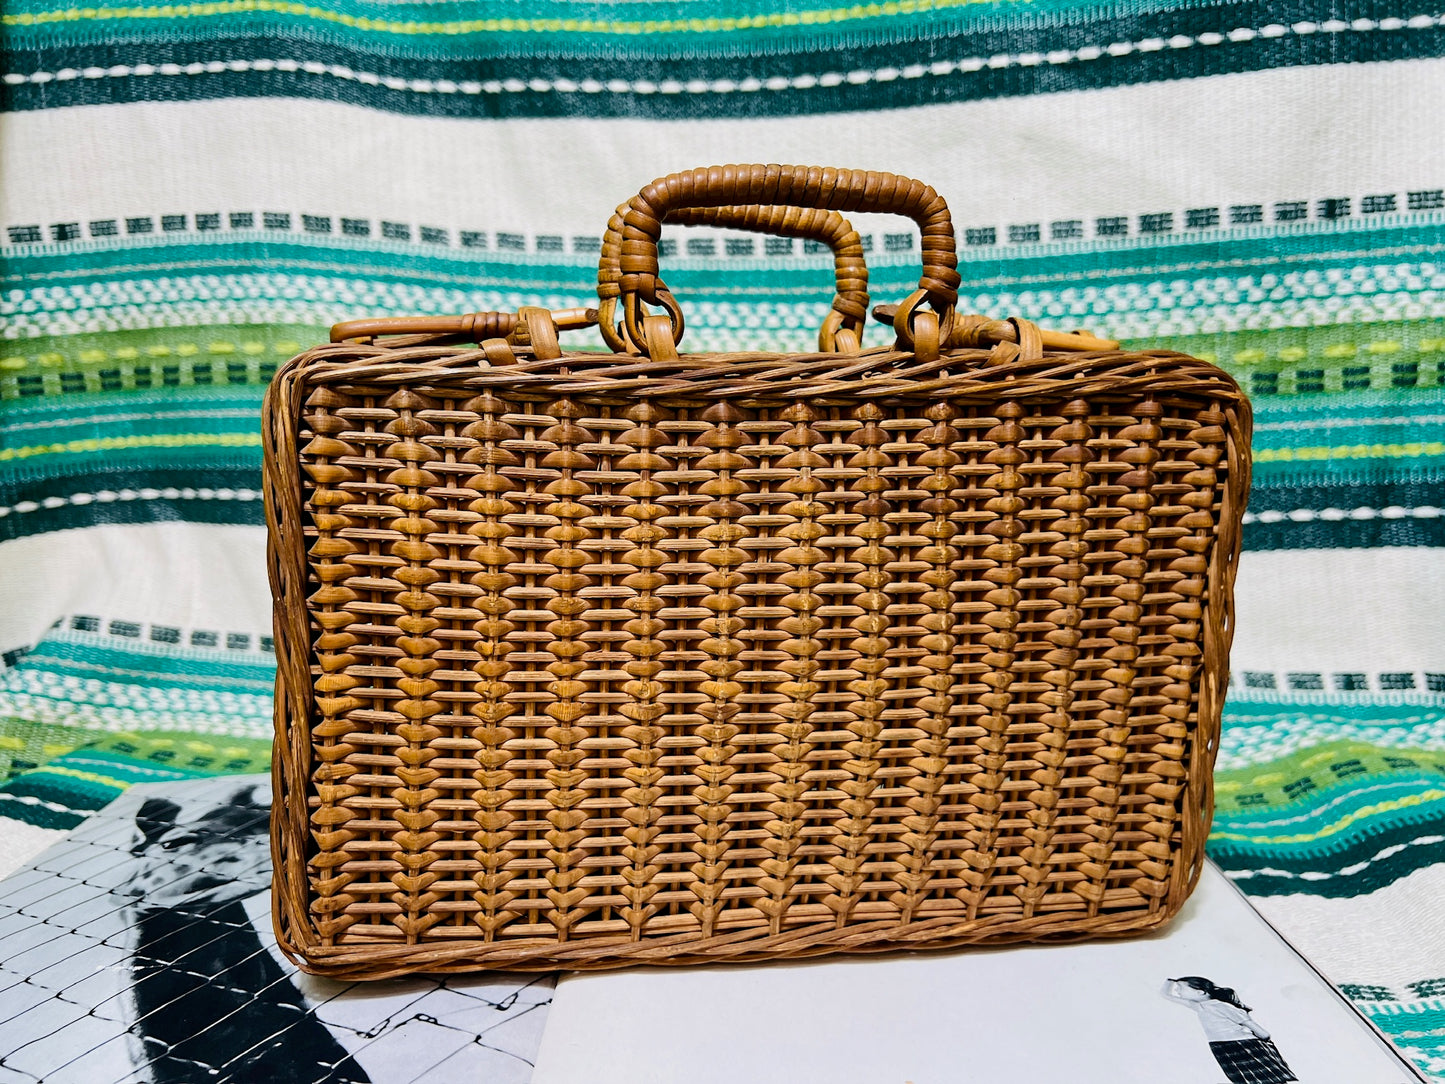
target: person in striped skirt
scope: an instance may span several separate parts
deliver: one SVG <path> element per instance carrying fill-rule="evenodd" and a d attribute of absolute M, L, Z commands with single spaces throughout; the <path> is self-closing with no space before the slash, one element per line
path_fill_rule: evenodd
<path fill-rule="evenodd" d="M 1250 1008 L 1243 1003 L 1233 989 L 1218 986 L 1208 979 L 1196 975 L 1167 980 L 1162 992 L 1166 998 L 1188 1006 L 1195 1011 L 1202 1025 L 1212 1053 L 1230 1084 L 1286 1084 L 1297 1080 L 1266 1030 L 1252 1018 Z"/>

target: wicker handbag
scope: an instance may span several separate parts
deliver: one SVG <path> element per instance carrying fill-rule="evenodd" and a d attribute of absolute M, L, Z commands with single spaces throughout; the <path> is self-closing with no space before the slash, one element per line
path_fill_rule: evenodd
<path fill-rule="evenodd" d="M 1200 873 L 1231 632 L 1232 588 L 1249 473 L 1250 406 L 1225 372 L 1187 356 L 956 313 L 956 249 L 948 209 L 932 188 L 891 174 L 784 166 L 728 166 L 663 177 L 617 211 L 603 245 L 598 309 L 353 322 L 279 371 L 265 405 L 265 488 L 278 662 L 273 840 L 277 937 L 303 968 L 347 979 L 474 969 L 543 969 L 793 958 L 820 954 L 1124 934 L 1154 928 L 1177 912 Z M 657 244 L 663 220 L 812 236 L 833 246 L 839 288 L 815 354 L 678 354 L 683 313 L 659 276 Z M 924 269 L 917 292 L 880 310 L 897 341 L 863 349 L 867 301 L 862 245 L 840 212 L 899 212 L 920 224 Z M 615 354 L 563 350 L 557 332 L 596 324 Z"/>

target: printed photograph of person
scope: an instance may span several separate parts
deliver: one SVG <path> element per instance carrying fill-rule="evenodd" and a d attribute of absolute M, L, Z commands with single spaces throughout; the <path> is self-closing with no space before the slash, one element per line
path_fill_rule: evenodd
<path fill-rule="evenodd" d="M 379 983 L 343 983 L 302 974 L 278 951 L 271 926 L 268 823 L 272 789 L 263 775 L 136 786 L 0 886 L 0 923 L 7 951 L 0 953 L 0 1079 L 50 1084 L 189 1084 L 207 1080 L 237 1084 L 446 1084 L 464 1080 L 524 1084 L 529 1080 L 553 992 L 552 975 L 421 976 Z"/>
<path fill-rule="evenodd" d="M 149 1066 L 155 1084 L 184 1084 L 226 1070 L 237 1079 L 304 1084 L 320 1079 L 345 1084 L 369 1084 L 370 1079 L 312 1013 L 299 991 L 264 947 L 243 906 L 243 899 L 267 888 L 270 858 L 265 843 L 269 807 L 256 802 L 256 787 L 246 787 L 227 795 L 224 803 L 186 810 L 170 798 L 147 798 L 135 819 L 141 835 L 133 851 L 141 863 L 131 884 L 137 940 L 132 963 L 135 1033 L 143 1047 L 137 1063 Z"/>
<path fill-rule="evenodd" d="M 1164 997 L 1192 1008 L 1198 1017 L 1213 1055 L 1230 1084 L 1283 1084 L 1297 1080 L 1267 1031 L 1252 1017 L 1250 1008 L 1242 1002 L 1233 989 L 1218 986 L 1208 979 L 1197 975 L 1167 980 L 1162 992 Z"/>

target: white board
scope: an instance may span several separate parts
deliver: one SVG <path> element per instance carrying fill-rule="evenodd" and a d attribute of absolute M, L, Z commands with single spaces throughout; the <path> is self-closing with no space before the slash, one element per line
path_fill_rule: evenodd
<path fill-rule="evenodd" d="M 558 982 L 532 1084 L 738 1084 L 812 1084 L 1024 1084 L 1056 1080 L 1079 1084 L 1221 1084 L 1227 1074 L 1216 1062 L 1195 1009 L 1162 996 L 1166 979 L 1200 975 L 1235 991 L 1302 1084 L 1402 1084 L 1423 1079 L 1260 917 L 1214 866 L 1207 866 L 1198 890 L 1167 931 L 1135 940 L 911 954 L 765 966 L 636 970 L 567 976 Z"/>

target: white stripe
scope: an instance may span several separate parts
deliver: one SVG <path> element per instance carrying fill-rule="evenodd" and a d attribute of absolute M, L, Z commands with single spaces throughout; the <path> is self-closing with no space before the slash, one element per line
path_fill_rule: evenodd
<path fill-rule="evenodd" d="M 1246 671 L 1338 673 L 1445 672 L 1445 642 L 1440 635 L 1440 615 L 1445 612 L 1445 575 L 1441 575 L 1441 551 L 1426 546 L 1359 549 L 1247 551 L 1240 557 L 1236 590 L 1236 632 L 1230 668 L 1237 675 Z"/>
<path fill-rule="evenodd" d="M 1175 49 L 1218 44 L 1226 39 L 1236 44 L 1318 32 L 1364 33 L 1405 28 L 1425 31 L 1445 22 L 1445 16 L 1422 14 L 1405 21 L 1357 19 L 1351 23 L 1297 24 L 1289 28 L 1275 23 L 1261 28 L 1241 27 L 1222 32 L 1206 31 L 1191 37 L 1180 34 L 1166 41 L 1155 38 L 1055 50 L 1045 54 L 1034 52 L 968 57 L 954 61 L 935 61 L 927 67 L 864 69 L 841 72 L 835 70 L 739 81 L 728 79 L 653 82 L 649 80 L 580 81 L 541 78 L 454 82 L 447 80 L 407 79 L 354 70 L 346 66 L 285 58 L 216 60 L 186 64 L 134 65 L 4 74 L 6 85 L 45 84 L 55 81 L 194 76 L 232 72 L 302 72 L 409 93 L 494 96 L 524 93 L 581 93 L 723 95 L 745 92 L 799 90 L 892 81 L 897 78 L 947 77 L 959 72 L 1051 65 L 1057 66 L 1159 51 L 1167 46 Z"/>
<path fill-rule="evenodd" d="M 0 518 L 12 514 L 26 514 L 43 508 L 50 510 L 70 505 L 81 506 L 96 503 L 167 500 L 204 501 L 257 501 L 261 499 L 260 491 L 248 489 L 212 488 L 185 488 L 167 487 L 162 489 L 149 488 L 74 494 L 68 497 L 47 497 L 42 502 L 22 501 L 10 506 L 0 506 Z"/>
<path fill-rule="evenodd" d="M 14 112 L 0 116 L 0 221 L 13 225 L 77 222 L 141 215 L 233 211 L 311 213 L 431 225 L 452 231 L 528 229 L 536 234 L 598 237 L 616 205 L 658 174 L 723 161 L 817 162 L 896 171 L 933 183 L 950 203 L 959 229 L 1025 223 L 1080 219 L 1089 232 L 1096 217 L 1174 211 L 1217 206 L 1225 223 L 1233 204 L 1262 204 L 1269 223 L 1274 202 L 1393 192 L 1403 210 L 1407 192 L 1445 186 L 1445 144 L 1436 138 L 1434 118 L 1445 114 L 1445 58 L 1400 63 L 1310 66 L 1056 94 L 957 102 L 899 110 L 792 117 L 667 121 L 583 117 L 462 120 L 398 115 L 336 103 L 282 99 L 226 99 Z M 1371 132 L 1370 154 L 1321 154 L 1315 140 L 1298 138 L 1303 122 L 1328 115 L 1335 130 Z M 366 171 L 255 170 L 254 163 L 366 158 Z M 860 232 L 876 235 L 908 228 L 895 217 L 856 215 Z M 939 133 L 988 131 L 989 168 L 980 169 L 974 144 Z M 75 170 L 70 162 L 75 146 L 85 146 L 106 170 Z M 424 156 L 386 154 L 385 148 L 402 144 L 427 147 Z M 558 169 L 556 155 L 522 152 L 536 147 L 564 148 L 568 169 Z M 486 178 L 485 196 L 476 185 L 439 183 L 437 177 Z M 1129 162 L 1148 162 L 1147 180 L 1125 169 Z M 1110 132 L 1108 153 L 1101 153 L 1098 132 Z"/>
<path fill-rule="evenodd" d="M 176 523 L 135 525 L 111 524 L 0 541 L 0 651 L 33 646 L 57 620 L 72 613 L 99 616 L 105 629 L 112 618 L 184 629 L 252 631 L 271 627 L 271 597 L 265 570 L 265 529 L 261 526 Z"/>
<path fill-rule="evenodd" d="M 0 803 L 7 801 L 43 808 L 56 812 L 65 813 L 77 813 L 83 816 L 83 811 L 74 810 L 67 806 L 41 799 L 31 795 L 5 793 L 0 795 Z"/>
<path fill-rule="evenodd" d="M 66 335 L 114 330 L 234 322 L 239 316 L 257 323 L 327 325 L 339 319 L 382 313 L 453 313 L 486 309 L 514 310 L 523 303 L 565 308 L 591 302 L 580 268 L 573 293 L 522 291 L 508 287 L 473 290 L 275 272 L 239 275 L 172 275 L 153 269 L 128 278 L 73 285 L 61 290 L 45 285 L 0 298 L 0 316 L 21 336 Z M 1241 284 L 1272 276 L 1279 299 L 1257 300 L 1228 294 L 1217 285 L 1218 261 L 1195 261 L 1160 267 L 1159 273 L 1172 276 L 1164 285 L 1140 280 L 1100 285 L 1071 283 L 1047 287 L 1026 282 L 1010 288 L 971 289 L 966 282 L 959 299 L 961 311 L 1026 314 L 1052 326 L 1087 326 L 1124 339 L 1204 334 L 1246 329 L 1323 326 L 1337 322 L 1345 308 L 1357 324 L 1445 317 L 1445 269 L 1419 264 L 1408 282 L 1392 281 L 1393 268 L 1379 263 L 1359 267 L 1369 278 L 1321 299 L 1319 278 L 1334 286 L 1330 276 L 1292 269 L 1270 276 L 1238 275 Z M 785 295 L 764 301 L 688 298 L 689 350 L 809 350 L 828 307 L 824 301 L 796 301 Z M 886 256 L 872 262 L 876 297 L 889 297 L 884 284 L 917 273 L 898 256 Z M 594 333 L 570 336 L 567 345 L 583 349 L 601 344 Z M 888 337 L 884 328 L 868 330 L 866 344 L 876 345 Z M 1384 260 L 1397 253 L 1374 252 L 1372 257 Z"/>
<path fill-rule="evenodd" d="M 1389 506 L 1379 509 L 1364 507 L 1349 509 L 1332 508 L 1317 509 L 1301 508 L 1289 510 L 1267 510 L 1257 513 L 1247 512 L 1242 519 L 1245 524 L 1305 523 L 1319 521 L 1328 522 L 1408 519 L 1433 519 L 1445 515 L 1445 510 L 1436 506 L 1420 506 L 1416 507 Z"/>
<path fill-rule="evenodd" d="M 0 877 L 5 877 L 63 838 L 67 833 L 63 830 L 42 828 L 14 818 L 4 818 L 3 829 L 0 833 Z"/>
<path fill-rule="evenodd" d="M 162 731 L 171 731 L 227 737 L 268 738 L 272 731 L 270 698 L 242 697 L 244 710 L 217 708 L 208 700 L 202 700 L 191 710 L 146 701 L 124 704 L 106 703 L 103 699 L 105 691 L 100 682 L 90 682 L 72 697 L 45 696 L 0 689 L 0 709 L 36 724 L 75 727 L 112 733 Z"/>
<path fill-rule="evenodd" d="M 1445 898 L 1445 862 L 1418 870 L 1367 895 L 1333 898 L 1304 894 L 1253 897 L 1249 902 L 1336 982 L 1381 985 L 1392 988 L 1403 999 L 1415 997 L 1408 984 L 1445 975 L 1445 938 L 1439 936 L 1439 901 Z"/>

